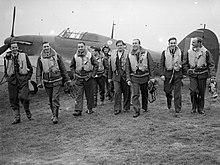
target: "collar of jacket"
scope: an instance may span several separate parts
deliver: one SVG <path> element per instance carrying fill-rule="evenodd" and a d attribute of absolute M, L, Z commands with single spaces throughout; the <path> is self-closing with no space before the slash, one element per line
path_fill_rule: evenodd
<path fill-rule="evenodd" d="M 48 58 L 52 57 L 56 55 L 56 51 L 52 48 L 50 48 L 50 51 L 49 55 L 45 53 L 44 52 L 42 49 L 41 56 L 44 58 Z"/>
<path fill-rule="evenodd" d="M 146 52 L 145 49 L 144 49 L 140 46 L 141 47 L 137 50 L 135 52 L 132 48 L 131 53 L 133 55 L 145 54 L 144 53 Z"/>
<path fill-rule="evenodd" d="M 85 56 L 86 56 L 86 55 L 88 51 L 86 48 L 83 52 L 79 52 L 77 49 L 77 56 L 82 56 L 80 57 Z"/>

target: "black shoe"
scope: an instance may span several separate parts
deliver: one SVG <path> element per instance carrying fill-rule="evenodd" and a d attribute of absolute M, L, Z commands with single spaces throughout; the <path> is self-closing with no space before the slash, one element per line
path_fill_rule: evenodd
<path fill-rule="evenodd" d="M 191 113 L 193 114 L 196 113 L 196 109 L 192 109 Z"/>
<path fill-rule="evenodd" d="M 26 114 L 27 118 L 30 120 L 32 120 L 32 114 L 30 112 Z"/>
<path fill-rule="evenodd" d="M 170 111 L 171 108 L 171 104 L 167 104 L 169 105 L 167 106 Z"/>
<path fill-rule="evenodd" d="M 199 110 L 198 113 L 200 114 L 204 114 L 206 113 L 202 110 Z"/>
<path fill-rule="evenodd" d="M 19 119 L 14 119 L 15 120 L 11 123 L 14 124 L 12 125 L 20 123 L 22 121 Z"/>
<path fill-rule="evenodd" d="M 91 109 L 89 109 L 85 112 L 89 114 L 91 114 L 95 112 Z"/>
<path fill-rule="evenodd" d="M 120 114 L 122 112 L 119 110 L 117 110 L 113 113 L 116 115 Z"/>
<path fill-rule="evenodd" d="M 135 118 L 139 116 L 140 114 L 140 112 L 135 112 L 135 115 L 134 113 L 133 118 Z"/>
<path fill-rule="evenodd" d="M 81 111 L 74 111 L 73 114 L 73 116 L 81 116 L 82 115 Z"/>
<path fill-rule="evenodd" d="M 55 117 L 53 117 L 53 123 L 56 124 L 58 123 L 58 119 L 55 115 Z"/>

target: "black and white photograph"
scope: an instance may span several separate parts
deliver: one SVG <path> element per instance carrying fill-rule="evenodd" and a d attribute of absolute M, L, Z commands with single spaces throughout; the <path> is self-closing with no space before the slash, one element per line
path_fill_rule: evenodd
<path fill-rule="evenodd" d="M 220 52 L 220 0 L 214 0 L 0 0 L 0 165 L 220 165 L 220 64 L 219 60 Z"/>

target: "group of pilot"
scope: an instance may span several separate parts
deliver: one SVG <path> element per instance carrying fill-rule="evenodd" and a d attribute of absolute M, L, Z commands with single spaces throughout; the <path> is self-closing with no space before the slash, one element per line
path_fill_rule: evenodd
<path fill-rule="evenodd" d="M 154 63 L 151 54 L 145 49 L 141 47 L 141 41 L 138 39 L 133 39 L 131 51 L 126 49 L 126 44 L 121 40 L 117 40 L 116 45 L 117 49 L 111 50 L 107 45 L 102 48 L 92 47 L 90 51 L 86 46 L 84 42 L 79 42 L 77 52 L 73 55 L 70 66 L 72 80 L 70 80 L 61 56 L 52 48 L 48 42 L 43 43 L 43 48 L 37 60 L 36 79 L 37 85 L 40 89 L 44 87 L 49 99 L 50 108 L 52 112 L 52 117 L 51 119 L 54 124 L 58 123 L 59 110 L 60 104 L 60 92 L 63 90 L 62 85 L 65 84 L 70 87 L 73 86 L 76 88 L 76 93 L 75 108 L 73 114 L 75 116 L 82 116 L 84 92 L 87 102 L 87 108 L 86 113 L 90 114 L 94 113 L 93 109 L 97 106 L 98 100 L 98 91 L 100 97 L 101 105 L 103 105 L 106 96 L 111 102 L 114 97 L 114 114 L 116 115 L 130 110 L 132 95 L 132 104 L 134 111 L 134 118 L 138 117 L 142 111 L 147 113 L 148 109 L 148 83 L 156 83 L 154 72 Z M 189 75 L 190 85 L 189 87 L 192 106 L 192 113 L 204 114 L 205 93 L 207 78 L 210 77 L 211 81 L 215 81 L 216 73 L 213 59 L 211 54 L 202 44 L 202 39 L 199 37 L 193 38 L 192 46 L 184 56 L 177 44 L 177 39 L 173 37 L 168 40 L 168 47 L 162 53 L 160 63 L 160 76 L 162 81 L 164 81 L 164 90 L 167 100 L 167 108 L 171 110 L 172 104 L 172 99 L 174 96 L 174 101 L 175 117 L 180 114 L 182 105 L 181 94 L 182 80 L 185 75 Z M 14 115 L 13 125 L 21 122 L 19 101 L 22 103 L 28 119 L 31 120 L 32 116 L 29 106 L 29 91 L 28 82 L 31 78 L 33 71 L 30 61 L 27 55 L 19 50 L 17 43 L 11 43 L 10 48 L 12 50 L 7 53 L 4 59 L 5 71 L 5 76 L 8 83 L 9 99 Z"/>

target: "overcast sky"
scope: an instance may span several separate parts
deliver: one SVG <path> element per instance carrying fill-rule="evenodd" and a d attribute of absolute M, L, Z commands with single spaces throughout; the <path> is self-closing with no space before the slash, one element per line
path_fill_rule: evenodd
<path fill-rule="evenodd" d="M 11 30 L 13 6 L 17 7 L 14 36 L 28 34 L 39 35 L 56 35 L 69 26 L 72 31 L 86 31 L 96 33 L 107 36 L 110 36 L 111 32 L 111 28 L 113 20 L 115 21 L 115 31 L 114 38 L 123 40 L 128 43 L 131 43 L 133 38 L 138 38 L 142 40 L 142 45 L 146 48 L 158 51 L 162 51 L 167 45 L 167 40 L 169 37 L 176 36 L 179 41 L 190 32 L 198 28 L 202 28 L 205 23 L 206 27 L 212 30 L 217 34 L 219 40 L 220 30 L 220 0 L 0 0 L 0 43 L 3 44 L 4 39 L 10 35 Z"/>

